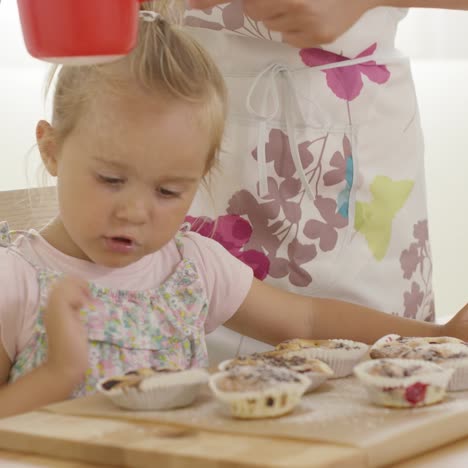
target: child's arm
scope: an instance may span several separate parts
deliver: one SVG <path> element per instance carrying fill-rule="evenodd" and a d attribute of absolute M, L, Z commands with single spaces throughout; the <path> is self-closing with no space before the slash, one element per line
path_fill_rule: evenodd
<path fill-rule="evenodd" d="M 406 336 L 433 336 L 448 335 L 468 340 L 468 307 L 464 308 L 451 322 L 444 326 L 400 317 L 380 312 L 357 305 L 336 300 L 307 297 L 294 294 L 275 288 L 255 279 L 246 298 L 236 313 L 225 325 L 240 333 L 271 344 L 276 344 L 286 339 L 295 338 L 323 339 L 336 338 L 350 339 L 367 343 L 373 343 L 385 334 L 394 333 Z"/>
<path fill-rule="evenodd" d="M 0 418 L 9 416 L 32 410 L 41 406 L 65 399 L 70 395 L 74 387 L 80 380 L 73 379 L 71 375 L 65 375 L 47 364 L 39 367 L 12 384 L 7 384 L 7 380 L 11 365 L 11 363 L 5 350 L 0 344 Z"/>
<path fill-rule="evenodd" d="M 23 376 L 13 383 L 7 385 L 7 379 L 12 364 L 3 346 L 0 343 L 0 418 L 32 410 L 38 407 L 68 398 L 76 385 L 81 381 L 88 366 L 87 336 L 80 318 L 80 309 L 90 302 L 90 298 L 86 283 L 80 280 L 72 278 L 67 278 L 58 282 L 49 296 L 44 322 L 46 327 L 48 343 L 48 357 L 46 362 L 29 373 Z"/>

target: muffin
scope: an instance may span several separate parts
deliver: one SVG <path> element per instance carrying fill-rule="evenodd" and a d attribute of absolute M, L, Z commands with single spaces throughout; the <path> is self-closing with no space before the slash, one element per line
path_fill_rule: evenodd
<path fill-rule="evenodd" d="M 377 341 L 371 348 L 370 354 L 371 358 L 384 358 L 397 357 L 403 359 L 420 359 L 438 364 L 442 366 L 455 369 L 454 373 L 448 387 L 448 391 L 458 391 L 468 389 L 468 344 L 462 340 L 452 337 L 404 337 L 397 335 L 386 335 Z"/>
<path fill-rule="evenodd" d="M 310 358 L 318 359 L 324 362 L 330 366 L 334 373 L 333 378 L 345 377 L 351 374 L 354 366 L 359 362 L 366 353 L 368 349 L 368 345 L 363 343 L 350 340 L 339 339 L 321 340 L 292 339 L 283 342 L 277 345 L 276 349 L 290 351 L 294 351 Z"/>
<path fill-rule="evenodd" d="M 451 341 L 437 346 L 431 345 L 416 347 L 404 352 L 401 356 L 402 359 L 422 359 L 422 360 L 435 363 L 445 368 L 452 368 L 454 372 L 448 386 L 448 391 L 459 391 L 468 389 L 468 347 L 464 344 L 453 344 Z"/>
<path fill-rule="evenodd" d="M 310 392 L 316 388 L 329 378 L 333 376 L 334 372 L 326 363 L 317 359 L 311 358 L 296 351 L 277 350 L 249 355 L 225 361 L 219 364 L 220 371 L 229 370 L 237 366 L 244 366 L 248 365 L 253 366 L 266 364 L 275 367 L 284 367 L 306 376 L 309 380 L 309 385 L 306 392 Z"/>
<path fill-rule="evenodd" d="M 376 405 L 397 408 L 410 408 L 430 405 L 442 401 L 445 396 L 448 383 L 453 373 L 453 369 L 444 368 L 433 363 L 420 360 L 402 359 L 376 359 L 361 363 L 354 368 L 354 373 L 365 386 L 372 402 Z"/>
<path fill-rule="evenodd" d="M 394 334 L 390 334 L 384 336 L 374 343 L 370 349 L 370 356 L 372 359 L 387 358 L 397 358 L 417 347 L 426 346 L 436 347 L 447 344 L 451 344 L 468 345 L 463 341 L 453 337 L 405 337 Z"/>
<path fill-rule="evenodd" d="M 215 396 L 230 413 L 234 417 L 244 419 L 252 419 L 276 417 L 289 413 L 299 402 L 309 385 L 309 379 L 305 376 L 285 368 L 266 365 L 256 366 L 237 366 L 227 371 L 218 373 L 211 376 L 209 384 L 211 389 Z"/>
<path fill-rule="evenodd" d="M 192 404 L 202 387 L 208 382 L 209 376 L 207 371 L 195 368 L 187 370 L 170 370 L 140 369 L 129 372 L 121 376 L 116 376 L 101 380 L 97 385 L 97 390 L 108 397 L 119 407 L 132 410 L 165 410 L 183 407 Z"/>

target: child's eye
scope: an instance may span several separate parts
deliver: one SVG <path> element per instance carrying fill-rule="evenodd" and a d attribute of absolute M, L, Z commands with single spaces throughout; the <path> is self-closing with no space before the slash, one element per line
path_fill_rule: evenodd
<path fill-rule="evenodd" d="M 114 177 L 110 177 L 102 175 L 99 175 L 99 179 L 103 182 L 107 184 L 113 185 L 117 185 L 123 183 L 124 181 L 123 179 Z"/>
<path fill-rule="evenodd" d="M 163 187 L 159 187 L 157 190 L 158 194 L 165 198 L 175 198 L 179 197 L 180 193 L 176 192 L 172 190 L 167 189 Z"/>

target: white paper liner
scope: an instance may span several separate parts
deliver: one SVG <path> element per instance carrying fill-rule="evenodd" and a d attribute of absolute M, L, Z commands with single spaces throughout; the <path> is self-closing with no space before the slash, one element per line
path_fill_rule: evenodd
<path fill-rule="evenodd" d="M 244 419 L 253 419 L 277 417 L 289 413 L 298 404 L 309 385 L 309 379 L 301 374 L 282 368 L 300 381 L 298 382 L 273 382 L 271 386 L 265 389 L 254 391 L 224 391 L 219 389 L 217 385 L 218 381 L 229 375 L 229 372 L 220 372 L 211 376 L 209 383 L 210 388 L 215 396 L 229 413 L 234 417 Z M 255 366 L 243 366 L 241 370 L 247 373 L 254 371 Z"/>
<path fill-rule="evenodd" d="M 404 359 L 374 359 L 358 364 L 354 369 L 354 373 L 359 380 L 363 383 L 368 391 L 371 400 L 378 405 L 397 407 L 412 407 L 429 405 L 441 401 L 445 395 L 448 384 L 454 371 L 453 369 L 445 368 L 436 364 L 422 360 Z M 369 373 L 369 369 L 386 362 L 395 364 L 404 368 L 408 368 L 418 365 L 423 367 L 427 372 L 420 374 L 399 378 L 374 375 Z M 405 397 L 405 393 L 408 388 L 419 383 L 427 385 L 426 392 L 423 400 L 415 404 L 410 403 Z"/>
<path fill-rule="evenodd" d="M 412 408 L 432 405 L 441 402 L 444 398 L 446 394 L 446 390 L 444 388 L 428 385 L 425 391 L 424 400 L 413 404 L 409 403 L 406 399 L 406 389 L 402 387 L 391 389 L 393 390 L 382 391 L 382 389 L 370 386 L 365 386 L 371 401 L 376 405 L 393 408 Z"/>
<path fill-rule="evenodd" d="M 103 383 L 109 380 L 109 378 L 101 380 L 97 385 L 97 390 L 108 397 L 118 406 L 125 409 L 149 411 L 174 409 L 190 405 L 198 395 L 202 387 L 208 383 L 209 375 L 207 371 L 202 369 L 190 369 L 175 372 L 158 374 L 143 378 L 138 387 L 118 388 L 112 388 L 106 391 L 102 386 Z"/>
<path fill-rule="evenodd" d="M 351 375 L 354 367 L 363 357 L 367 352 L 370 347 L 366 344 L 350 340 L 340 339 L 332 339 L 328 341 L 336 342 L 355 347 L 357 349 L 332 349 L 318 346 L 303 348 L 294 352 L 308 357 L 318 359 L 324 362 L 330 366 L 334 372 L 334 375 L 329 378 L 339 378 Z"/>
<path fill-rule="evenodd" d="M 468 389 L 468 354 L 467 357 L 453 358 L 448 358 L 436 361 L 437 364 L 444 368 L 454 369 L 454 371 L 447 388 L 448 391 L 462 391 Z M 454 354 L 462 350 L 468 353 L 468 348 L 464 345 L 461 346 L 456 344 L 454 345 L 446 344 L 443 349 L 452 350 Z"/>
<path fill-rule="evenodd" d="M 441 367 L 453 369 L 454 371 L 447 388 L 448 391 L 462 391 L 468 389 L 468 359 L 452 359 L 454 360 L 449 360 L 439 363 Z"/>
<path fill-rule="evenodd" d="M 319 360 L 313 359 L 320 363 L 322 371 L 316 372 L 315 371 L 307 372 L 298 371 L 292 367 L 283 366 L 300 374 L 306 376 L 309 380 L 309 384 L 307 388 L 305 393 L 308 393 L 316 389 L 329 378 L 332 378 L 334 374 L 333 370 L 325 363 Z M 218 368 L 220 371 L 224 371 L 228 370 L 229 366 L 236 359 L 228 359 L 218 364 Z M 263 359 L 259 358 L 259 365 L 274 365 L 274 363 L 270 363 L 266 360 L 261 360 Z M 284 354 L 293 354 L 298 355 L 296 351 L 289 353 Z M 241 365 L 248 365 L 246 364 L 238 364 Z"/>

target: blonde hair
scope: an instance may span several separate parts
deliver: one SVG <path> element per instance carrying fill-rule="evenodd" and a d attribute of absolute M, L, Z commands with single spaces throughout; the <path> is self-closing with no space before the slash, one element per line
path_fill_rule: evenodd
<path fill-rule="evenodd" d="M 59 146 L 73 129 L 80 116 L 92 102 L 96 91 L 104 84 L 122 93 L 131 82 L 148 93 L 156 91 L 173 98 L 196 104 L 200 111 L 200 123 L 208 129 L 211 141 L 206 168 L 207 173 L 215 163 L 220 150 L 227 109 L 227 101 L 225 85 L 221 74 L 208 54 L 182 27 L 182 8 L 180 0 L 160 0 L 143 2 L 140 9 L 159 13 L 159 17 L 154 21 L 139 21 L 139 29 L 137 45 L 129 55 L 114 63 L 84 66 L 70 66 L 54 67 L 49 75 L 47 87 L 48 93 L 55 75 L 57 79 L 52 106 L 52 124 Z"/>

